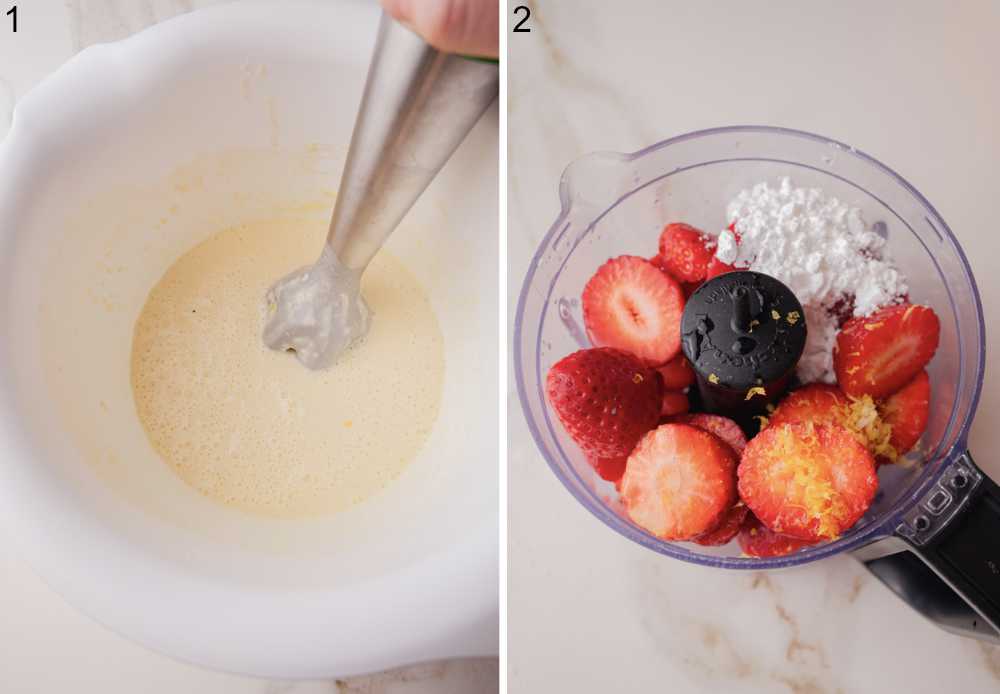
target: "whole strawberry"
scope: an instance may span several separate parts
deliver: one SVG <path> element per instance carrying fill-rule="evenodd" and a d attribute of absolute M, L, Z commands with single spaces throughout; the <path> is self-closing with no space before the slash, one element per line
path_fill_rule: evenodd
<path fill-rule="evenodd" d="M 596 458 L 613 458 L 628 455 L 642 436 L 656 426 L 660 413 L 663 391 L 661 379 L 658 373 L 632 354 L 612 348 L 593 348 L 576 351 L 552 366 L 547 375 L 546 387 L 548 398 L 567 432 L 583 451 Z"/>

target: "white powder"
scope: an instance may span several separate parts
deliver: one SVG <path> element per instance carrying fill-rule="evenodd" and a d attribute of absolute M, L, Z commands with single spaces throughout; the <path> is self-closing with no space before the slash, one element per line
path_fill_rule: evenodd
<path fill-rule="evenodd" d="M 890 262 L 882 258 L 885 240 L 866 226 L 860 211 L 817 189 L 794 188 L 789 178 L 783 178 L 776 189 L 763 182 L 738 194 L 727 207 L 727 218 L 734 223 L 740 241 L 728 229 L 720 233 L 716 255 L 721 261 L 772 276 L 788 286 L 804 307 L 809 336 L 797 372 L 802 382 L 835 382 L 832 354 L 840 319 L 852 305 L 854 316 L 865 316 L 882 306 L 898 302 L 907 291 L 905 279 Z"/>

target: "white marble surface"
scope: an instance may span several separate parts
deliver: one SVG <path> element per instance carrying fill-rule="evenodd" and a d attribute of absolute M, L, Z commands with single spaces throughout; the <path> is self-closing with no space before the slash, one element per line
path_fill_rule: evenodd
<path fill-rule="evenodd" d="M 972 262 L 984 300 L 991 340 L 1000 316 L 1000 273 L 996 273 L 996 162 L 1000 157 L 1000 87 L 998 83 L 1000 4 L 989 0 L 950 3 L 852 0 L 834 3 L 648 0 L 621 2 L 533 0 L 532 33 L 510 36 L 509 149 L 509 310 L 511 314 L 530 256 L 557 213 L 557 181 L 565 164 L 593 150 L 631 151 L 684 131 L 737 123 L 765 123 L 815 131 L 852 144 L 888 162 L 929 197 L 956 232 Z M 1000 692 L 1000 649 L 952 636 L 924 621 L 849 558 L 838 558 L 793 571 L 764 575 L 714 571 L 660 557 L 612 533 L 570 497 L 540 458 L 527 430 L 513 389 L 508 400 L 510 429 L 509 692 L 727 692 Z M 1000 430 L 995 423 L 1000 402 L 1000 370 L 990 370 L 970 443 L 983 468 L 1000 478 Z"/>
<path fill-rule="evenodd" d="M 497 659 L 463 660 L 422 665 L 391 672 L 342 680 L 307 682 L 273 682 L 208 671 L 174 661 L 129 642 L 77 612 L 44 584 L 18 557 L 5 552 L 0 559 L 0 594 L 4 608 L 0 624 L 0 691 L 13 693 L 74 691 L 82 694 L 132 692 L 151 694 L 307 694 L 329 693 L 384 694 L 481 694 L 497 691 L 498 665 Z M 0 1 L 0 139 L 7 133 L 13 104 L 35 84 L 87 45 L 121 39 L 169 17 L 226 0 L 20 0 L 17 35 L 10 32 L 9 17 L 2 17 L 14 0 Z"/>

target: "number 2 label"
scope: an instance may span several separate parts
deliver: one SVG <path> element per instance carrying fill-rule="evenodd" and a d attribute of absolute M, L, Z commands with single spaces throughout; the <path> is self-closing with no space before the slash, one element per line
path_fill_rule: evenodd
<path fill-rule="evenodd" d="M 520 21 L 514 26 L 513 33 L 530 33 L 531 29 L 524 26 L 530 17 L 531 12 L 529 7 L 525 5 L 522 5 L 515 7 L 514 12 L 515 16 L 520 16 Z M 523 12 L 523 16 L 519 13 Z"/>

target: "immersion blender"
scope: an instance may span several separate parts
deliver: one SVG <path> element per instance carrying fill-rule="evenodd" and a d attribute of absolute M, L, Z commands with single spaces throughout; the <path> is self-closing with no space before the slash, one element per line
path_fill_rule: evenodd
<path fill-rule="evenodd" d="M 499 73 L 497 62 L 439 52 L 411 31 L 383 14 L 326 242 L 317 264 L 296 271 L 277 282 L 267 293 L 267 318 L 263 334 L 264 343 L 272 349 L 294 351 L 299 361 L 312 370 L 331 365 L 342 351 L 366 334 L 371 315 L 360 293 L 360 278 L 372 258 L 498 95 Z"/>

